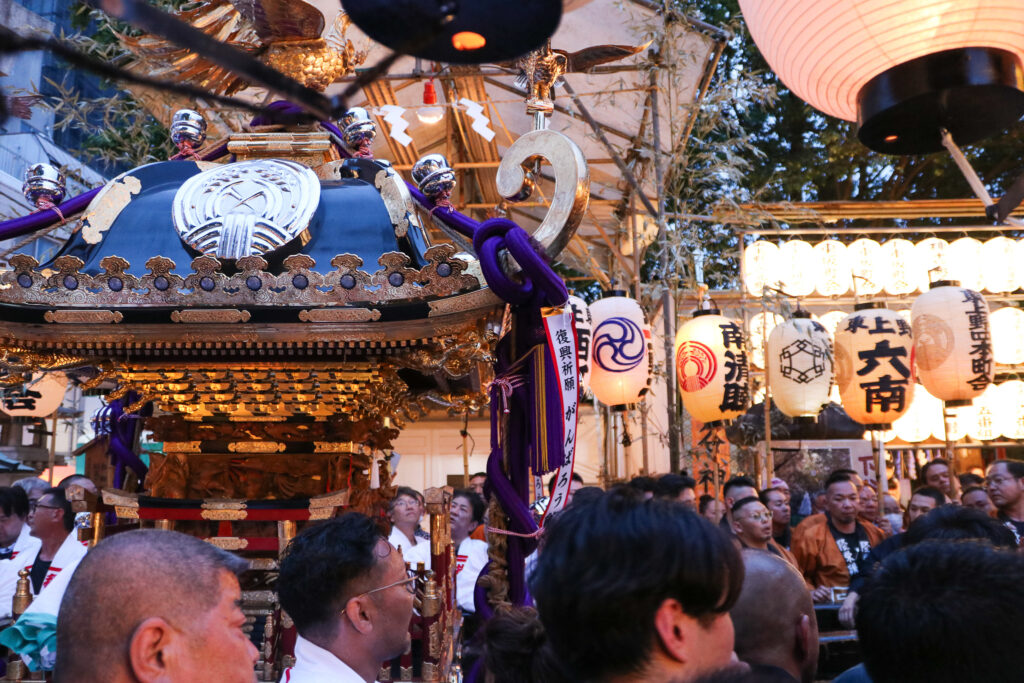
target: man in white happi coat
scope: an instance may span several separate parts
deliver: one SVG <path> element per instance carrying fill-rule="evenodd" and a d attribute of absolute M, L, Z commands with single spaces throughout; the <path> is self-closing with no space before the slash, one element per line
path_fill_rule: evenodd
<path fill-rule="evenodd" d="M 292 540 L 281 561 L 278 588 L 281 607 L 294 621 L 298 634 L 294 654 L 297 662 L 283 673 L 281 683 L 370 683 L 375 681 L 382 663 L 403 653 L 410 645 L 409 631 L 415 588 L 415 576 L 407 572 L 402 554 L 381 535 L 374 521 L 362 514 L 350 512 L 339 517 L 310 526 Z"/>
<path fill-rule="evenodd" d="M 12 600 L 16 589 L 17 571 L 25 566 L 26 553 L 33 558 L 40 546 L 40 540 L 30 535 L 30 528 L 26 522 L 29 511 L 29 500 L 24 490 L 17 487 L 0 487 L 0 621 L 10 621 L 12 606 Z"/>

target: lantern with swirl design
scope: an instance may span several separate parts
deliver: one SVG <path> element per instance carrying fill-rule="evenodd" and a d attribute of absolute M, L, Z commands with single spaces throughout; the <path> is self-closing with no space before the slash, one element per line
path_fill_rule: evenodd
<path fill-rule="evenodd" d="M 714 423 L 735 418 L 746 410 L 749 399 L 749 371 L 743 331 L 739 324 L 721 315 L 717 309 L 697 310 L 692 318 L 679 329 L 675 342 L 675 359 L 677 376 L 684 405 L 693 418 L 705 423 Z"/>
<path fill-rule="evenodd" d="M 619 410 L 640 400 L 648 389 L 650 372 L 649 351 L 649 331 L 640 305 L 620 291 L 613 291 L 590 306 L 592 329 L 590 389 L 598 400 Z"/>

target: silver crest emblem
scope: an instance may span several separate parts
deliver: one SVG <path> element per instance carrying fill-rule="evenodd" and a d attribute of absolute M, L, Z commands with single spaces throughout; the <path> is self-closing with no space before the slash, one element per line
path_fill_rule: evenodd
<path fill-rule="evenodd" d="M 206 255 L 224 259 L 236 259 L 251 255 L 262 255 L 272 252 L 298 237 L 308 240 L 308 226 L 318 206 L 320 198 L 320 183 L 315 173 L 306 166 L 292 161 L 276 159 L 262 159 L 234 163 L 200 173 L 188 179 L 178 190 L 173 201 L 173 222 L 182 240 L 192 248 Z"/>

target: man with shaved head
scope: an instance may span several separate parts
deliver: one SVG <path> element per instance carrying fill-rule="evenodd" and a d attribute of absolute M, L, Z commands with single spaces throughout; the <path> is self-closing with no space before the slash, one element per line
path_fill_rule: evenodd
<path fill-rule="evenodd" d="M 248 568 L 247 561 L 190 536 L 171 531 L 137 530 L 119 534 L 102 541 L 81 561 L 64 594 L 57 627 L 57 659 L 54 680 L 58 683 L 187 683 L 213 681 L 220 683 L 253 683 L 258 652 L 242 629 L 246 621 L 240 607 L 239 574 Z"/>
<path fill-rule="evenodd" d="M 735 651 L 739 659 L 751 667 L 758 681 L 776 683 L 810 683 L 815 679 L 818 657 L 818 630 L 812 601 L 801 574 L 790 564 L 778 557 L 752 549 L 746 549 L 742 552 L 745 569 L 744 581 L 739 598 L 730 611 L 735 631 Z"/>

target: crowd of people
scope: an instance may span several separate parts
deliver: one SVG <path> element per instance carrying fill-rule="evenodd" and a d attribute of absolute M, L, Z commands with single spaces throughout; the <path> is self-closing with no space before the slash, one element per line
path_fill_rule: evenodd
<path fill-rule="evenodd" d="M 466 674 L 493 683 L 592 681 L 811 682 L 818 672 L 819 634 L 815 603 L 827 603 L 858 636 L 863 662 L 834 679 L 840 683 L 915 681 L 1020 681 L 1013 643 L 1024 612 L 1024 463 L 999 459 L 977 481 L 971 473 L 953 478 L 945 461 L 928 464 L 904 511 L 894 497 L 879 510 L 876 492 L 852 470 L 831 472 L 821 492 L 808 492 L 807 514 L 793 514 L 789 485 L 776 478 L 765 491 L 741 475 L 722 484 L 719 497 L 699 495 L 695 480 L 680 474 L 638 478 L 605 491 L 574 477 L 571 498 L 562 512 L 548 516 L 527 569 L 531 606 L 503 606 L 475 632 L 466 633 Z M 52 488 L 35 480 L 0 489 L 0 598 L 8 620 L 18 570 L 27 569 L 35 605 L 59 584 L 55 628 L 55 680 L 79 683 L 217 680 L 224 683 L 251 682 L 258 653 L 244 630 L 239 578 L 249 563 L 228 552 L 177 532 L 146 530 L 118 533 L 87 553 L 73 533 L 76 519 L 64 490 L 69 484 L 92 485 L 81 477 Z M 389 507 L 390 527 L 354 511 L 308 526 L 292 540 L 281 558 L 277 587 L 280 605 L 298 629 L 294 665 L 282 674 L 284 683 L 370 682 L 378 679 L 381 663 L 409 651 L 417 563 L 431 561 L 422 494 L 402 486 Z M 471 623 L 475 612 L 474 587 L 487 564 L 486 475 L 480 474 L 453 495 L 448 517 L 456 558 L 456 601 Z"/>

